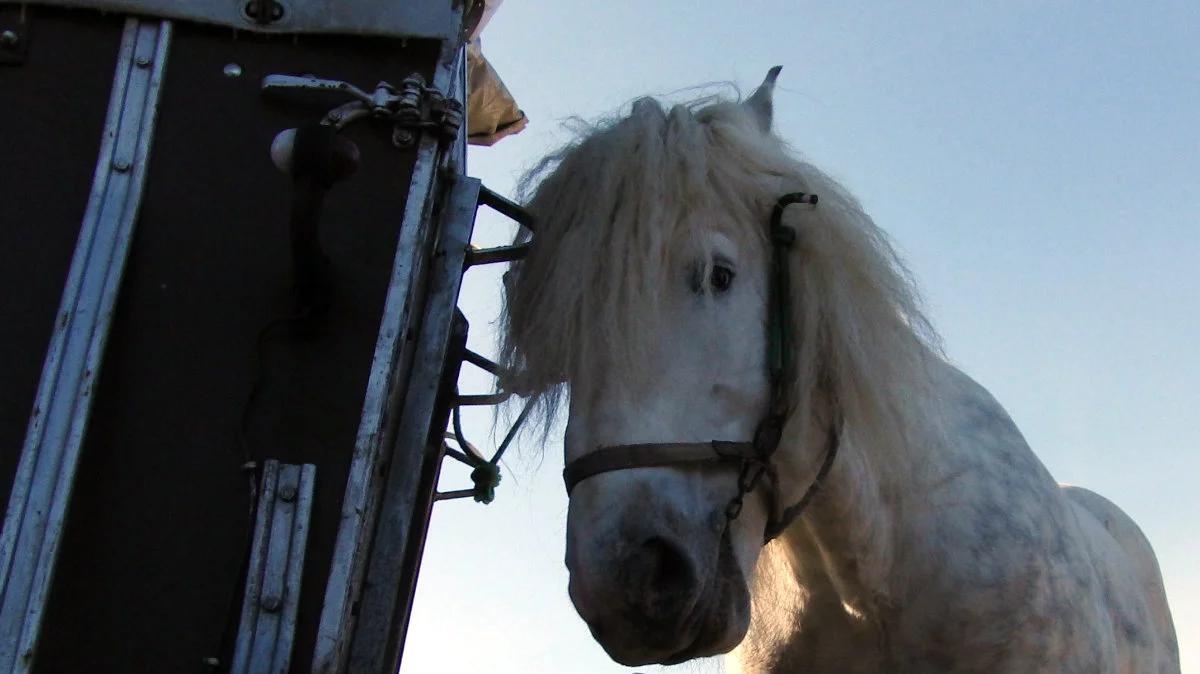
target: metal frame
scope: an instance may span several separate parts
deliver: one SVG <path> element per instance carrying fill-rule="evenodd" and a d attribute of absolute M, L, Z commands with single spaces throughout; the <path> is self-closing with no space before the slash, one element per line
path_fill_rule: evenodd
<path fill-rule="evenodd" d="M 360 600 L 384 485 L 382 475 L 393 445 L 405 393 L 413 383 L 413 357 L 423 307 L 419 300 L 424 296 L 436 226 L 433 206 L 438 195 L 439 173 L 447 164 L 461 166 L 466 155 L 461 135 L 449 153 L 444 151 L 436 134 L 423 133 L 420 137 L 408 195 L 402 220 L 397 252 L 374 355 L 344 498 L 311 668 L 315 674 L 334 674 L 344 671 L 357 628 L 356 606 Z M 458 41 L 446 41 L 429 86 L 458 98 L 463 88 L 465 53 Z M 392 471 L 405 469 L 392 462 Z"/>
<path fill-rule="evenodd" d="M 364 591 L 350 658 L 350 671 L 383 672 L 396 671 L 401 655 L 441 457 L 441 439 L 447 418 L 436 413 L 444 372 L 450 359 L 458 295 L 478 202 L 479 180 L 456 175 L 447 194 L 424 317 L 409 386 L 395 440 L 371 550 Z"/>
<path fill-rule="evenodd" d="M 446 0 L 270 0 L 269 5 L 277 9 L 264 18 L 253 17 L 247 10 L 252 4 L 246 0 L 40 0 L 29 4 L 87 8 L 113 13 L 152 16 L 225 26 L 238 30 L 288 34 L 309 33 L 367 35 L 402 38 L 425 38 L 457 41 L 461 30 L 461 9 Z"/>
<path fill-rule="evenodd" d="M 287 674 L 290 666 L 306 547 L 314 492 L 316 467 L 310 464 L 300 465 L 281 464 L 273 459 L 264 463 L 258 510 L 238 636 L 230 669 L 231 674 Z"/>
<path fill-rule="evenodd" d="M 422 128 L 415 137 L 416 157 L 356 439 L 312 657 L 312 672 L 335 674 L 348 671 L 395 672 L 400 659 L 445 444 L 441 438 L 451 406 L 470 402 L 453 387 L 461 361 L 476 362 L 465 350 L 466 324 L 456 306 L 463 273 L 470 266 L 518 258 L 524 245 L 476 251 L 469 246 L 477 207 L 484 203 L 524 223 L 520 209 L 462 174 L 466 156 L 465 130 L 448 144 L 451 133 Z M 101 361 L 140 203 L 171 31 L 171 21 L 130 18 L 126 21 L 94 183 L 51 342 L 0 540 L 0 674 L 31 671 Z M 231 672 L 286 672 L 290 664 L 316 468 L 267 462 Z M 243 27 L 242 4 L 213 0 L 51 0 L 45 3 L 190 19 L 258 30 L 297 33 L 311 31 L 440 38 L 443 46 L 428 89 L 460 103 L 466 99 L 466 59 L 459 32 L 464 6 L 447 2 L 415 24 L 407 17 L 430 2 L 390 3 L 375 14 L 308 0 L 279 0 L 289 20 Z M 362 11 L 371 0 L 349 0 Z"/>
<path fill-rule="evenodd" d="M 172 28 L 171 22 L 131 18 L 126 20 L 94 181 L 41 378 L 18 470 L 13 484 L 0 541 L 0 672 L 27 672 L 32 667 L 77 468 L 79 452 L 88 423 L 92 397 L 140 203 Z"/>

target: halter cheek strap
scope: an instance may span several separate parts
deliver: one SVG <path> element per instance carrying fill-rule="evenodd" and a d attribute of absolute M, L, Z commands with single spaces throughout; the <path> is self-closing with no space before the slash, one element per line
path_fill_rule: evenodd
<path fill-rule="evenodd" d="M 790 193 L 779 198 L 773 208 L 768 232 L 772 251 L 768 280 L 767 368 L 771 391 L 769 412 L 757 425 L 754 439 L 749 442 L 714 441 L 701 443 L 648 443 L 602 447 L 566 464 L 563 475 L 568 496 L 581 481 L 599 474 L 627 469 L 695 464 L 738 466 L 738 491 L 726 507 L 726 518 L 731 522 L 740 515 L 745 496 L 755 490 L 765 480 L 769 492 L 770 514 L 764 535 L 765 543 L 774 539 L 796 519 L 811 500 L 831 468 L 840 443 L 840 418 L 830 425 L 823 462 L 815 478 L 798 502 L 788 508 L 781 505 L 777 472 L 771 460 L 778 448 L 786 420 L 792 411 L 791 392 L 795 379 L 788 252 L 795 240 L 795 231 L 782 225 L 782 215 L 787 206 L 799 203 L 816 205 L 818 196 L 804 193 Z"/>

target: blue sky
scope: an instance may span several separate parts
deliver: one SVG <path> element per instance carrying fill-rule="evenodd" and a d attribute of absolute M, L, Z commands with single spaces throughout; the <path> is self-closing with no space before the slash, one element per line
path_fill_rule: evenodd
<path fill-rule="evenodd" d="M 594 119 L 645 93 L 688 99 L 687 87 L 730 81 L 748 92 L 773 64 L 784 65 L 776 100 L 776 130 L 797 150 L 844 182 L 895 240 L 918 279 L 950 359 L 990 389 L 1009 411 L 1057 480 L 1088 487 L 1114 500 L 1142 526 L 1160 557 L 1187 670 L 1200 668 L 1200 394 L 1200 279 L 1200 4 L 1189 2 L 924 2 L 535 2 L 507 0 L 484 34 L 484 49 L 532 121 L 526 131 L 494 147 L 473 149 L 468 170 L 495 190 L 511 193 L 520 172 L 569 137 L 560 122 L 571 115 Z M 598 673 L 628 671 L 608 660 L 568 602 L 562 561 L 567 500 L 561 485 L 561 443 L 540 448 L 526 444 L 509 461 L 497 502 L 487 507 L 460 501 L 436 506 L 402 672 L 453 671 Z M 471 345 L 483 353 L 493 352 L 500 270 L 472 270 L 461 303 L 472 323 Z M 507 242 L 512 230 L 502 219 L 485 215 L 477 222 L 477 244 Z M 490 415 L 470 415 L 467 427 L 482 441 L 491 431 Z M 467 486 L 466 472 L 447 464 L 444 488 Z M 682 671 L 720 671 L 718 662 L 679 667 Z M 468 375 L 463 385 L 486 389 L 491 382 Z"/>

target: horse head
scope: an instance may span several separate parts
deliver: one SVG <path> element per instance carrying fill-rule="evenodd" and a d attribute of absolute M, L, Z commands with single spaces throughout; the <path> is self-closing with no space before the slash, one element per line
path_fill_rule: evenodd
<path fill-rule="evenodd" d="M 867 309 L 850 318 L 830 284 L 870 285 L 878 294 L 904 288 L 868 220 L 864 226 L 838 226 L 862 211 L 826 176 L 790 156 L 771 129 L 775 67 L 745 102 L 708 101 L 665 108 L 653 99 L 636 100 L 628 114 L 598 124 L 533 170 L 524 201 L 537 220 L 532 250 L 507 279 L 504 353 L 511 376 L 509 388 L 542 394 L 549 412 L 569 393 L 565 446 L 569 494 L 566 559 L 571 599 L 601 645 L 622 664 L 671 663 L 729 651 L 743 639 L 750 621 L 750 589 L 759 552 L 797 513 L 832 459 L 841 412 L 841 381 L 863 366 L 887 371 L 910 356 L 885 349 L 880 362 L 865 363 L 831 348 L 841 329 L 851 347 L 893 328 L 911 334 L 915 306 L 907 295 L 880 297 L 860 291 Z M 845 252 L 860 249 L 863 267 L 847 280 Z M 820 194 L 820 206 L 785 209 L 792 202 L 815 203 L 797 194 Z M 848 392 L 852 404 L 886 395 L 871 391 Z"/>

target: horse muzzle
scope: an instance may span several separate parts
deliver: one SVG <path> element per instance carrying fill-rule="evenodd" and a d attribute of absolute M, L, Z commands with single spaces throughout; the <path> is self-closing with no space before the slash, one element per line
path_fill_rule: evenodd
<path fill-rule="evenodd" d="M 593 635 L 614 661 L 624 665 L 671 664 L 728 651 L 739 643 L 749 624 L 749 593 L 727 537 L 701 547 L 695 541 L 665 533 L 635 537 L 607 548 L 617 553 L 603 564 L 580 565 L 569 547 L 567 562 L 571 573 L 570 594 L 578 612 L 585 619 Z"/>

